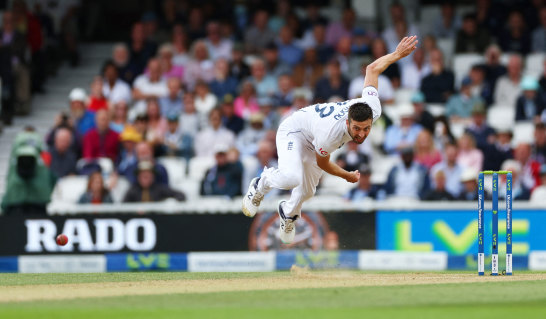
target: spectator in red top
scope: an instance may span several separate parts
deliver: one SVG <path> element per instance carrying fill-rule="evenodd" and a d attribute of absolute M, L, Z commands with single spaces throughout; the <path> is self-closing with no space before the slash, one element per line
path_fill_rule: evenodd
<path fill-rule="evenodd" d="M 95 116 L 96 128 L 92 129 L 84 136 L 83 143 L 83 158 L 92 159 L 103 157 L 109 158 L 114 162 L 116 162 L 119 152 L 119 134 L 109 128 L 109 118 L 106 110 L 99 110 Z"/>
<path fill-rule="evenodd" d="M 92 112 L 95 112 L 102 109 L 108 110 L 108 101 L 104 95 L 102 89 L 103 85 L 103 81 L 100 76 L 96 76 L 91 84 L 91 91 L 89 99 L 88 110 Z"/>

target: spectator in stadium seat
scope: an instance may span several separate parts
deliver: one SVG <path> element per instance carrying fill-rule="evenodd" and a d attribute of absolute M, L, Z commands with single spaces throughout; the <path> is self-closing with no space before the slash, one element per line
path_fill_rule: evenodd
<path fill-rule="evenodd" d="M 523 170 L 521 164 L 516 160 L 510 159 L 503 162 L 501 168 L 503 170 L 512 172 L 512 192 L 513 200 L 530 200 L 531 191 L 535 188 L 530 188 L 525 185 L 524 178 L 525 178 Z M 499 175 L 499 198 L 505 198 L 506 190 L 506 175 Z M 538 185 L 540 184 L 540 178 L 539 174 L 540 170 L 540 164 L 537 169 Z"/>
<path fill-rule="evenodd" d="M 538 123 L 535 125 L 534 138 L 534 142 L 532 146 L 532 158 L 538 162 L 542 164 L 546 164 L 546 125 L 543 123 Z"/>
<path fill-rule="evenodd" d="M 430 57 L 431 73 L 423 78 L 421 82 L 421 90 L 424 94 L 428 103 L 445 103 L 454 90 L 454 75 L 452 71 L 444 68 L 443 55 L 439 49 L 435 49 L 430 52 Z"/>
<path fill-rule="evenodd" d="M 431 169 L 431 167 L 438 163 L 442 161 L 442 156 L 440 152 L 436 149 L 432 135 L 428 130 L 422 130 L 417 136 L 415 143 L 415 149 L 414 151 L 415 161 L 425 167 L 427 171 Z"/>
<path fill-rule="evenodd" d="M 401 157 L 402 161 L 393 167 L 389 173 L 385 188 L 387 195 L 392 196 L 418 199 L 422 198 L 429 188 L 430 183 L 426 168 L 414 161 L 414 153 L 413 148 L 410 146 L 401 149 Z"/>
<path fill-rule="evenodd" d="M 304 87 L 313 88 L 318 80 L 323 76 L 324 67 L 319 61 L 317 55 L 317 49 L 313 48 L 309 48 L 304 51 L 303 60 L 297 65 L 293 69 L 292 77 L 295 87 Z"/>
<path fill-rule="evenodd" d="M 444 147 L 444 157 L 442 161 L 434 165 L 430 170 L 430 176 L 434 178 L 439 171 L 443 172 L 445 180 L 445 187 L 446 191 L 450 193 L 454 197 L 458 197 L 462 190 L 461 177 L 463 173 L 464 168 L 457 163 L 458 148 L 457 144 L 453 143 L 447 143 Z M 431 177 L 431 184 L 433 188 L 437 188 L 436 186 L 435 179 Z"/>
<path fill-rule="evenodd" d="M 474 97 L 481 97 L 485 102 L 489 106 L 493 101 L 493 91 L 488 81 L 486 81 L 485 75 L 485 70 L 482 66 L 478 65 L 474 65 L 471 69 L 469 75 L 471 82 L 470 87 L 471 85 L 471 95 Z"/>
<path fill-rule="evenodd" d="M 112 53 L 112 61 L 118 70 L 119 78 L 123 81 L 131 86 L 134 80 L 140 73 L 137 65 L 130 63 L 130 54 L 129 49 L 127 45 L 123 43 L 119 43 L 114 45 Z"/>
<path fill-rule="evenodd" d="M 276 107 L 287 107 L 292 105 L 293 99 L 293 88 L 294 90 L 292 78 L 290 74 L 281 74 L 278 78 L 278 91 L 275 92 L 272 97 L 273 103 Z"/>
<path fill-rule="evenodd" d="M 102 92 L 103 80 L 100 76 L 96 76 L 93 80 L 90 87 L 90 94 L 88 103 L 87 107 L 89 111 L 95 112 L 102 109 L 105 110 L 109 110 L 109 102 Z"/>
<path fill-rule="evenodd" d="M 78 155 L 71 147 L 74 137 L 71 131 L 67 128 L 60 128 L 55 132 L 54 141 L 54 146 L 50 149 L 49 153 L 51 157 L 50 169 L 53 175 L 57 178 L 59 178 L 76 173 L 76 164 L 78 160 Z"/>
<path fill-rule="evenodd" d="M 145 35 L 144 26 L 142 22 L 138 22 L 133 24 L 131 32 L 131 39 L 129 43 L 129 48 L 130 52 L 129 57 L 129 68 L 134 73 L 133 78 L 134 78 L 143 72 L 147 64 L 151 57 L 155 55 L 157 47 L 156 43 L 152 43 L 147 40 Z"/>
<path fill-rule="evenodd" d="M 229 66 L 229 72 L 230 76 L 236 78 L 238 82 L 240 82 L 245 79 L 250 75 L 250 69 L 248 65 L 244 62 L 243 44 L 237 43 L 233 46 L 232 53 L 232 59 Z"/>
<path fill-rule="evenodd" d="M 168 92 L 167 96 L 159 98 L 160 112 L 162 117 L 166 117 L 171 114 L 180 115 L 184 108 L 183 98 L 183 93 L 181 87 L 181 81 L 177 78 L 172 77 L 167 80 L 167 86 Z"/>
<path fill-rule="evenodd" d="M 209 127 L 200 131 L 195 138 L 194 146 L 196 156 L 214 156 L 214 146 L 220 144 L 225 145 L 229 148 L 235 145 L 235 135 L 229 130 L 222 126 L 220 109 L 216 108 L 209 113 Z"/>
<path fill-rule="evenodd" d="M 189 15 L 187 19 L 187 26 L 186 24 L 187 29 L 188 39 L 190 43 L 194 43 L 206 37 L 206 32 L 204 24 L 204 15 L 203 8 L 199 6 L 195 6 L 190 9 Z"/>
<path fill-rule="evenodd" d="M 389 79 L 391 83 L 393 88 L 396 89 L 400 87 L 401 81 L 400 66 L 396 63 L 392 63 L 394 64 L 389 65 L 381 75 L 385 76 Z M 376 61 L 375 60 L 389 53 L 387 50 L 387 46 L 384 40 L 378 37 L 372 40 L 371 44 L 371 48 L 372 60 Z M 415 78 L 412 80 L 415 81 Z"/>
<path fill-rule="evenodd" d="M 96 159 L 102 157 L 110 158 L 115 163 L 119 155 L 119 134 L 109 128 L 109 117 L 106 110 L 99 110 L 95 116 L 96 127 L 88 132 L 83 139 L 83 158 L 90 159 Z"/>
<path fill-rule="evenodd" d="M 168 80 L 170 78 L 175 78 L 180 80 L 183 79 L 184 71 L 184 67 L 180 65 L 173 64 L 174 48 L 169 42 L 160 46 L 158 53 L 158 58 L 161 72 L 161 76 L 164 80 Z"/>
<path fill-rule="evenodd" d="M 279 110 L 288 109 L 292 105 L 286 106 L 278 106 L 274 105 L 273 99 L 267 98 L 262 98 L 258 99 L 258 103 L 260 107 L 260 111 L 264 116 L 264 129 L 269 130 L 276 131 L 280 123 L 280 114 Z M 290 95 L 293 97 L 293 94 Z"/>
<path fill-rule="evenodd" d="M 450 201 L 455 199 L 451 193 L 446 190 L 446 177 L 443 171 L 440 170 L 435 173 L 434 178 L 435 182 L 434 187 L 425 194 L 423 200 L 430 201 Z"/>
<path fill-rule="evenodd" d="M 225 144 L 215 144 L 213 151 L 215 155 L 216 163 L 214 166 L 207 171 L 202 181 L 200 194 L 204 196 L 219 195 L 224 195 L 229 197 L 233 197 L 241 194 L 242 171 L 236 163 L 229 163 L 227 154 L 229 147 Z"/>
<path fill-rule="evenodd" d="M 477 20 L 475 14 L 469 13 L 464 16 L 463 20 L 462 27 L 457 33 L 456 41 L 455 46 L 455 53 L 483 53 L 490 42 L 490 37 L 487 29 L 482 28 L 478 28 Z"/>
<path fill-rule="evenodd" d="M 370 53 L 370 48 L 371 40 L 365 29 L 358 27 L 356 27 L 353 32 L 351 40 L 351 53 L 355 55 L 361 56 Z"/>
<path fill-rule="evenodd" d="M 138 162 L 152 162 L 155 174 L 155 182 L 161 184 L 165 185 L 169 185 L 169 179 L 168 174 L 164 166 L 156 161 L 154 155 L 153 149 L 151 145 L 147 142 L 143 141 L 136 144 L 135 149 L 136 161 L 130 165 L 128 165 L 124 171 L 119 170 L 119 174 L 125 176 L 130 183 L 134 184 L 137 182 L 137 178 L 136 174 L 138 167 Z"/>
<path fill-rule="evenodd" d="M 536 185 L 540 184 L 540 178 L 539 174 L 540 168 L 540 163 L 531 158 L 531 150 L 532 152 L 531 144 L 526 142 L 520 142 L 514 150 L 514 158 L 521 166 L 521 170 L 520 177 L 522 186 L 531 191 Z"/>
<path fill-rule="evenodd" d="M 244 128 L 245 122 L 240 116 L 236 115 L 234 111 L 233 98 L 230 94 L 225 94 L 222 99 L 220 107 L 222 115 L 222 125 L 226 127 L 229 130 L 233 132 L 233 134 L 238 135 Z"/>
<path fill-rule="evenodd" d="M 371 171 L 368 165 L 364 164 L 359 166 L 359 171 L 361 175 L 359 180 L 357 186 L 353 188 L 346 194 L 343 198 L 351 201 L 359 201 L 363 200 L 367 198 L 378 199 L 383 199 L 384 196 L 383 191 L 380 186 L 372 184 L 370 179 L 371 175 Z"/>
<path fill-rule="evenodd" d="M 301 48 L 295 43 L 293 31 L 292 32 L 291 28 L 287 25 L 280 29 L 279 38 L 277 42 L 278 52 L 280 62 L 284 63 L 290 67 L 294 66 L 300 62 L 303 56 L 303 52 Z M 279 74 L 269 73 L 275 76 Z M 266 49 L 268 48 L 266 45 Z"/>
<path fill-rule="evenodd" d="M 507 52 L 513 52 L 525 55 L 531 51 L 531 37 L 530 33 L 527 29 L 526 23 L 521 12 L 515 9 L 514 11 L 510 12 L 504 29 L 498 37 L 499 44 L 502 49 Z"/>
<path fill-rule="evenodd" d="M 179 126 L 179 116 L 175 114 L 172 114 L 167 117 L 167 130 L 164 137 L 163 142 L 162 149 L 163 147 L 162 154 L 169 156 L 179 156 L 184 158 L 188 161 L 193 155 L 193 137 L 188 134 L 183 132 Z"/>
<path fill-rule="evenodd" d="M 86 191 L 80 196 L 78 203 L 83 204 L 92 204 L 113 203 L 113 200 L 108 189 L 105 187 L 101 171 L 95 171 L 88 176 L 88 180 L 87 187 Z"/>
<path fill-rule="evenodd" d="M 433 115 L 426 109 L 424 93 L 418 91 L 413 94 L 411 98 L 411 102 L 414 108 L 415 122 L 423 127 L 433 134 L 435 130 L 435 119 Z"/>
<path fill-rule="evenodd" d="M 367 67 L 369 63 L 369 60 L 365 59 L 362 64 L 360 68 L 361 74 L 350 82 L 348 93 L 348 98 L 359 98 L 362 96 L 362 92 L 364 85 Z M 394 102 L 394 90 L 392 85 L 388 77 L 382 74 L 380 74 L 378 78 L 378 92 L 380 101 L 385 104 L 390 104 Z"/>
<path fill-rule="evenodd" d="M 268 25 L 269 15 L 265 9 L 261 9 L 256 11 L 253 17 L 253 25 L 246 29 L 244 36 L 245 50 L 247 54 L 260 54 L 267 44 L 275 40 L 275 33 L 269 29 Z"/>
<path fill-rule="evenodd" d="M 258 57 L 252 64 L 251 69 L 251 76 L 247 80 L 251 82 L 254 86 L 256 90 L 257 97 L 263 97 L 267 96 L 271 97 L 278 89 L 277 81 L 276 78 L 266 72 L 266 68 L 264 60 Z"/>
<path fill-rule="evenodd" d="M 527 76 L 522 79 L 520 86 L 522 93 L 516 100 L 516 104 L 515 121 L 530 121 L 539 122 L 541 114 L 546 107 L 546 101 L 544 101 L 544 96 L 537 91 L 540 89 L 538 81 L 531 77 Z"/>
<path fill-rule="evenodd" d="M 319 80 L 317 82 L 314 89 L 314 96 L 317 101 L 321 102 L 325 102 L 333 96 L 337 96 L 344 100 L 348 98 L 347 97 L 349 86 L 349 82 L 342 74 L 339 61 L 334 58 L 328 64 L 326 68 L 326 75 Z"/>
<path fill-rule="evenodd" d="M 403 148 L 412 147 L 414 145 L 418 135 L 424 128 L 420 125 L 415 123 L 414 116 L 414 110 L 412 105 L 409 104 L 403 105 L 399 108 L 400 124 L 391 125 L 387 128 L 383 145 L 385 151 L 390 154 L 395 154 Z"/>
<path fill-rule="evenodd" d="M 212 21 L 207 24 L 207 37 L 205 40 L 211 59 L 215 61 L 220 58 L 226 59 L 227 60 L 231 59 L 232 48 L 233 44 L 230 38 L 223 38 L 221 32 L 219 23 L 215 21 Z"/>
<path fill-rule="evenodd" d="M 82 136 L 95 127 L 95 117 L 94 113 L 87 110 L 86 105 L 87 100 L 87 96 L 84 90 L 80 88 L 76 88 L 71 91 L 69 95 L 70 105 L 70 117 L 69 121 L 75 124 L 76 131 Z"/>
<path fill-rule="evenodd" d="M 454 143 L 455 139 L 451 131 L 451 127 L 449 122 L 446 116 L 442 115 L 436 117 L 435 120 L 434 138 L 436 147 L 443 151 L 443 146 L 448 143 Z"/>
<path fill-rule="evenodd" d="M 350 78 L 359 74 L 360 72 L 358 65 L 355 69 L 354 66 L 355 60 L 358 64 L 361 59 L 351 54 L 351 37 L 344 37 L 339 39 L 337 44 L 335 48 L 336 52 L 333 58 L 338 60 L 340 64 L 340 68 L 342 73 L 345 77 Z"/>
<path fill-rule="evenodd" d="M 133 98 L 135 101 L 133 108 L 137 114 L 146 110 L 146 100 L 151 98 L 155 99 L 167 96 L 168 94 L 167 81 L 161 77 L 161 72 L 159 60 L 154 58 L 148 62 L 148 74 L 142 74 L 135 79 L 133 86 Z"/>
<path fill-rule="evenodd" d="M 186 92 L 183 97 L 183 101 L 184 107 L 181 114 L 179 118 L 179 125 L 183 132 L 187 133 L 192 136 L 195 137 L 201 127 L 201 123 L 200 116 L 195 108 L 194 98 L 194 94 L 190 92 Z"/>
<path fill-rule="evenodd" d="M 471 88 L 472 81 L 469 77 L 465 77 L 462 81 L 459 93 L 452 95 L 448 100 L 446 104 L 446 108 L 445 115 L 449 118 L 451 122 L 461 122 L 467 121 L 471 117 L 474 106 L 479 103 L 485 105 L 485 101 L 481 97 L 472 95 Z"/>
<path fill-rule="evenodd" d="M 465 168 L 461 176 L 460 180 L 463 186 L 462 192 L 460 194 L 456 199 L 463 201 L 474 201 L 478 200 L 478 187 L 477 182 L 479 171 L 475 171 L 470 168 Z M 484 193 L 485 197 L 488 198 L 488 195 Z"/>
<path fill-rule="evenodd" d="M 137 163 L 136 145 L 142 141 L 142 135 L 138 133 L 134 127 L 130 126 L 126 126 L 120 134 L 120 139 L 121 147 L 119 161 L 117 164 L 117 171 L 123 175 L 126 171 L 127 172 L 129 167 Z"/>
<path fill-rule="evenodd" d="M 466 127 L 465 131 L 471 134 L 475 140 L 476 144 L 479 149 L 483 150 L 486 145 L 493 143 L 495 135 L 495 130 L 487 124 L 486 119 L 486 112 L 485 105 L 481 102 L 476 102 L 472 108 L 472 122 Z"/>
<path fill-rule="evenodd" d="M 343 10 L 341 19 L 338 21 L 334 21 L 329 24 L 326 31 L 326 43 L 333 47 L 336 47 L 339 40 L 344 37 L 351 37 L 355 26 L 356 20 L 356 14 L 353 8 L 348 7 Z M 392 53 L 394 50 L 391 50 Z"/>
<path fill-rule="evenodd" d="M 234 100 L 234 111 L 236 115 L 246 120 L 254 113 L 259 112 L 259 106 L 257 102 L 255 88 L 254 84 L 250 81 L 244 81 L 241 85 L 240 95 Z"/>
<path fill-rule="evenodd" d="M 349 141 L 347 144 L 347 150 L 339 155 L 336 160 L 336 164 L 342 168 L 348 171 L 353 171 L 359 169 L 361 164 L 368 164 L 370 158 L 365 154 L 359 151 L 358 144 L 353 141 Z"/>
<path fill-rule="evenodd" d="M 251 115 L 249 119 L 249 124 L 238 136 L 236 141 L 236 145 L 238 150 L 243 157 L 250 156 L 255 156 L 258 148 L 258 143 L 265 137 L 266 131 L 263 123 L 265 118 L 263 113 L 259 112 Z"/>
<path fill-rule="evenodd" d="M 455 14 L 455 6 L 453 2 L 449 1 L 442 2 L 441 11 L 441 15 L 436 18 L 432 26 L 433 35 L 437 38 L 455 39 L 457 32 L 461 25 L 461 20 L 459 16 Z"/>
<path fill-rule="evenodd" d="M 205 120 L 210 111 L 216 107 L 218 102 L 218 98 L 212 93 L 210 91 L 209 87 L 207 83 L 201 80 L 198 80 L 195 86 L 195 90 L 194 95 L 195 93 L 194 101 L 195 107 L 202 120 L 202 126 L 205 126 L 206 122 Z"/>
<path fill-rule="evenodd" d="M 184 81 L 186 85 L 186 89 L 189 91 L 193 91 L 197 82 L 197 81 L 201 80 L 207 83 L 211 82 L 214 77 L 214 62 L 210 59 L 208 49 L 206 43 L 202 40 L 198 40 L 193 43 L 191 51 L 192 53 L 192 57 L 190 61 L 186 64 L 184 75 Z"/>
<path fill-rule="evenodd" d="M 499 78 L 498 79 L 495 87 L 494 96 L 494 104 L 505 105 L 512 108 L 515 106 L 517 98 L 521 94 L 521 90 L 520 85 L 522 78 L 522 56 L 514 54 L 510 56 L 507 67 L 507 74 Z"/>
<path fill-rule="evenodd" d="M 459 152 L 457 156 L 457 164 L 461 166 L 466 168 L 470 168 L 475 171 L 481 171 L 483 164 L 483 155 L 482 151 L 476 148 L 476 142 L 473 135 L 469 132 L 465 132 L 458 140 L 457 143 L 459 148 Z"/>
<path fill-rule="evenodd" d="M 189 62 L 190 58 L 188 50 L 188 38 L 185 30 L 183 25 L 179 24 L 175 24 L 172 29 L 172 34 L 173 56 L 173 64 L 178 65 L 185 67 L 188 62 Z"/>
<path fill-rule="evenodd" d="M 421 82 L 423 78 L 430 74 L 431 70 L 431 66 L 425 59 L 425 51 L 421 48 L 417 48 L 414 52 L 411 61 L 406 63 L 402 66 L 401 75 L 401 88 L 419 90 L 421 86 Z"/>
<path fill-rule="evenodd" d="M 486 62 L 480 66 L 485 70 L 485 79 L 488 86 L 493 94 L 496 90 L 497 80 L 501 77 L 507 73 L 507 68 L 500 62 L 501 51 L 497 44 L 491 44 L 486 50 L 485 54 L 485 58 Z M 493 103 L 492 99 L 489 103 Z"/>
<path fill-rule="evenodd" d="M 546 52 L 546 6 L 542 6 L 539 11 L 539 18 L 540 24 L 532 33 L 532 51 L 538 53 Z"/>
<path fill-rule="evenodd" d="M 113 61 L 109 60 L 102 66 L 102 74 L 104 78 L 102 86 L 102 92 L 104 96 L 110 103 L 115 104 L 121 101 L 127 103 L 131 102 L 132 95 L 130 86 L 126 82 L 119 78 L 119 73 L 118 69 Z"/>
<path fill-rule="evenodd" d="M 316 50 L 316 54 L 318 62 L 322 65 L 328 62 L 333 56 L 335 52 L 334 47 L 326 41 L 326 37 L 327 27 L 326 23 L 319 23 L 314 25 L 312 30 L 310 42 L 304 46 L 307 48 L 312 48 Z"/>
<path fill-rule="evenodd" d="M 147 102 L 146 111 L 146 115 L 148 119 L 147 129 L 146 131 L 145 140 L 151 143 L 155 146 L 157 146 L 162 143 L 167 127 L 166 119 L 163 117 L 161 115 L 159 103 L 157 99 L 149 99 Z"/>
<path fill-rule="evenodd" d="M 511 129 L 512 128 L 504 128 L 497 131 L 494 141 L 488 141 L 483 150 L 484 157 L 484 161 L 483 170 L 500 170 L 501 166 L 504 161 L 513 157 L 513 152 L 511 144 L 513 135 Z"/>
<path fill-rule="evenodd" d="M 210 85 L 210 91 L 216 96 L 218 100 L 221 100 L 225 95 L 229 94 L 236 97 L 238 89 L 238 80 L 234 77 L 229 75 L 229 61 L 223 58 L 218 58 L 215 63 L 215 76 Z"/>
<path fill-rule="evenodd" d="M 169 198 L 173 198 L 179 201 L 185 201 L 186 197 L 183 193 L 172 189 L 167 185 L 162 183 L 156 182 L 158 172 L 157 172 L 153 163 L 148 161 L 140 161 L 134 174 L 136 175 L 136 181 L 127 192 L 124 198 L 123 202 L 155 202 L 162 201 Z"/>
<path fill-rule="evenodd" d="M 421 35 L 416 25 L 411 24 L 407 21 L 405 13 L 405 9 L 402 3 L 398 2 L 393 2 L 390 7 L 391 26 L 384 30 L 381 36 L 387 44 L 388 50 L 390 52 L 394 52 L 401 38 L 406 36 Z"/>

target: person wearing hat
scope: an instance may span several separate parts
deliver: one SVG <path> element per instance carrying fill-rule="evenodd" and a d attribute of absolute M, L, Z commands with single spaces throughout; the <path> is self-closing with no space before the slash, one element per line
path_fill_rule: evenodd
<path fill-rule="evenodd" d="M 226 144 L 219 143 L 215 145 L 213 149 L 216 161 L 215 165 L 206 172 L 201 184 L 201 195 L 206 196 L 217 196 L 222 195 L 230 197 L 241 195 L 242 170 L 238 163 L 229 161 L 228 154 L 230 147 Z"/>
<path fill-rule="evenodd" d="M 245 125 L 245 121 L 239 116 L 235 112 L 233 102 L 233 97 L 231 94 L 227 94 L 222 97 L 220 108 L 222 115 L 222 124 L 229 130 L 233 132 L 233 134 L 237 135 L 243 130 Z"/>
<path fill-rule="evenodd" d="M 533 121 L 537 122 L 540 121 L 540 117 L 546 105 L 546 101 L 544 100 L 543 95 L 539 93 L 539 84 L 537 80 L 529 76 L 525 76 L 522 80 L 520 86 L 523 93 L 516 99 L 516 111 L 515 118 L 516 122 L 519 121 Z"/>
<path fill-rule="evenodd" d="M 125 171 L 129 166 L 134 165 L 137 161 L 135 150 L 136 144 L 142 141 L 142 135 L 138 133 L 136 129 L 132 126 L 126 126 L 120 135 L 121 150 L 120 151 L 120 161 L 118 165 L 118 171 Z"/>
<path fill-rule="evenodd" d="M 471 116 L 474 106 L 480 103 L 485 105 L 485 101 L 481 97 L 472 95 L 471 88 L 472 81 L 471 81 L 470 77 L 465 77 L 462 81 L 459 93 L 452 95 L 449 99 L 446 104 L 446 111 L 445 113 L 452 122 L 458 122 L 468 120 Z"/>
<path fill-rule="evenodd" d="M 314 195 L 323 172 L 342 178 L 351 183 L 357 183 L 361 174 L 357 171 L 348 172 L 330 160 L 330 154 L 352 140 L 359 144 L 363 144 L 369 134 L 373 123 L 381 116 L 381 106 L 378 96 L 378 77 L 387 67 L 412 53 L 417 47 L 417 36 L 403 38 L 394 52 L 381 57 L 367 67 L 361 98 L 334 103 L 315 104 L 296 111 L 284 120 L 277 131 L 276 142 L 278 157 L 278 168 L 265 168 L 259 177 L 255 177 L 250 183 L 242 202 L 242 212 L 249 217 L 254 217 L 265 195 L 273 189 L 291 190 L 290 200 L 279 202 L 278 213 L 280 219 L 279 236 L 283 243 L 288 244 L 293 242 L 296 232 L 296 222 L 300 216 L 303 203 Z"/>
<path fill-rule="evenodd" d="M 2 200 L 1 207 L 4 215 L 18 215 L 37 214 L 46 215 L 46 206 L 49 202 L 55 183 L 55 178 L 48 168 L 44 164 L 40 156 L 40 150 L 35 146 L 24 143 L 20 145 L 13 150 L 9 163 L 6 181 L 6 189 Z"/>
<path fill-rule="evenodd" d="M 259 112 L 251 115 L 249 120 L 249 124 L 238 136 L 236 142 L 236 146 L 239 151 L 243 157 L 248 156 L 255 156 L 258 148 L 258 144 L 265 136 L 267 131 L 264 127 L 264 117 L 263 113 Z"/>
<path fill-rule="evenodd" d="M 125 195 L 123 202 L 155 202 L 162 201 L 168 198 L 173 198 L 179 201 L 185 201 L 186 198 L 183 192 L 173 190 L 169 186 L 155 182 L 156 172 L 154 168 L 155 167 L 153 163 L 149 161 L 140 161 L 138 165 L 135 173 L 137 177 L 137 182 L 132 185 Z"/>
<path fill-rule="evenodd" d="M 481 101 L 476 101 L 472 108 L 471 123 L 466 127 L 465 132 L 470 133 L 473 137 L 478 148 L 483 151 L 487 148 L 488 144 L 494 143 L 495 137 L 495 130 L 487 124 L 486 119 L 486 109 L 485 104 Z"/>
<path fill-rule="evenodd" d="M 90 130 L 95 127 L 95 118 L 94 113 L 87 110 L 87 95 L 84 89 L 80 88 L 75 88 L 69 93 L 70 111 L 70 119 L 77 131 L 79 135 L 83 136 Z M 63 115 L 61 113 L 61 118 Z"/>
<path fill-rule="evenodd" d="M 415 122 L 414 115 L 414 107 L 410 104 L 404 104 L 397 108 L 400 119 L 400 124 L 394 124 L 388 127 L 385 133 L 385 137 L 383 147 L 386 152 L 390 154 L 396 154 L 401 148 L 414 145 L 417 138 L 423 127 Z"/>
<path fill-rule="evenodd" d="M 460 180 L 463 186 L 462 192 L 460 194 L 457 198 L 457 200 L 466 201 L 476 201 L 478 198 L 478 186 L 477 181 L 479 172 L 471 168 L 466 168 L 461 175 Z M 488 196 L 486 193 L 485 197 L 488 198 Z"/>
<path fill-rule="evenodd" d="M 420 125 L 424 128 L 428 130 L 432 134 L 434 134 L 436 124 L 436 120 L 434 116 L 426 109 L 425 98 L 423 93 L 417 90 L 412 96 L 410 101 L 413 105 L 414 109 L 414 119 L 416 123 Z"/>
<path fill-rule="evenodd" d="M 371 171 L 370 167 L 366 164 L 362 164 L 359 169 L 361 175 L 357 186 L 351 189 L 344 197 L 344 199 L 352 201 L 358 201 L 366 199 L 366 198 L 379 199 L 378 197 L 382 197 L 383 190 L 379 185 L 375 185 L 371 183 Z"/>
<path fill-rule="evenodd" d="M 179 128 L 179 118 L 177 114 L 169 114 L 167 117 L 167 130 L 164 136 L 163 143 L 162 147 L 165 155 L 170 156 L 180 156 L 188 160 L 193 156 L 193 137 L 185 132 Z"/>

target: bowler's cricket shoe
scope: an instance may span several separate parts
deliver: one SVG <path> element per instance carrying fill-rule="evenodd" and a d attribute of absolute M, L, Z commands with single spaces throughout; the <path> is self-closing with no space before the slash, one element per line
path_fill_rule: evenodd
<path fill-rule="evenodd" d="M 284 200 L 279 202 L 278 208 L 278 212 L 280 219 L 280 228 L 279 232 L 281 241 L 285 244 L 291 244 L 295 237 L 296 231 L 295 227 L 296 221 L 299 216 L 297 215 L 293 217 L 286 217 L 282 208 L 282 204 L 286 202 Z"/>
<path fill-rule="evenodd" d="M 255 177 L 250 183 L 248 190 L 243 199 L 242 208 L 243 214 L 249 217 L 254 217 L 257 212 L 262 201 L 265 195 L 258 191 L 258 184 L 261 177 Z"/>

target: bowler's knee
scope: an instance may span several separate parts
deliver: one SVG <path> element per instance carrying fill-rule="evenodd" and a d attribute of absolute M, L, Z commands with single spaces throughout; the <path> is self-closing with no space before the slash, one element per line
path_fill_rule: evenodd
<path fill-rule="evenodd" d="M 294 173 L 285 173 L 284 176 L 285 184 L 287 189 L 292 189 L 298 186 L 302 183 L 302 178 L 300 174 Z"/>

